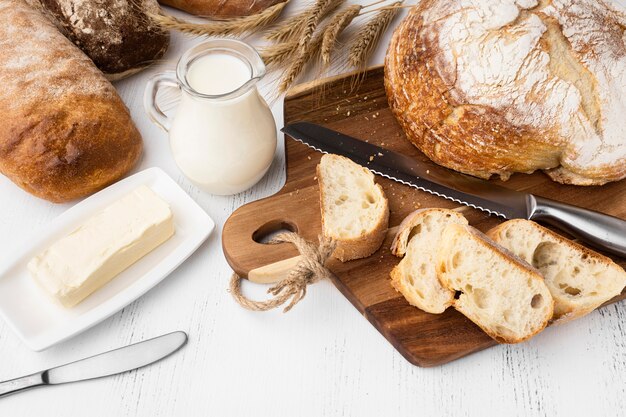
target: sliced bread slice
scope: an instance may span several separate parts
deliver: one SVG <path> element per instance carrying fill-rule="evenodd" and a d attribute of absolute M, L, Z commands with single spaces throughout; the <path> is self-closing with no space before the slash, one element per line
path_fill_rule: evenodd
<path fill-rule="evenodd" d="M 609 258 L 561 236 L 531 221 L 517 219 L 502 223 L 487 233 L 491 238 L 539 270 L 543 275 L 546 283 L 555 301 L 554 321 L 563 322 L 585 315 L 620 293 L 626 285 L 626 272 Z"/>
<path fill-rule="evenodd" d="M 344 262 L 350 260 L 367 257 L 379 249 L 385 237 L 388 226 L 389 214 L 388 202 L 381 187 L 374 182 L 374 175 L 368 170 L 344 157 L 332 154 L 323 156 L 317 167 L 317 173 L 320 189 L 320 198 L 323 235 L 337 240 L 337 246 L 333 255 Z"/>
<path fill-rule="evenodd" d="M 437 208 L 430 208 L 417 210 L 405 218 L 400 225 L 391 247 L 392 254 L 404 258 L 390 271 L 391 283 L 396 290 L 401 293 L 410 304 L 428 313 L 439 314 L 444 312 L 446 308 L 452 305 L 454 300 L 454 291 L 444 288 L 439 281 L 435 268 L 435 260 L 441 235 L 445 227 L 450 223 L 469 224 L 464 216 L 455 211 Z"/>
<path fill-rule="evenodd" d="M 497 341 L 505 343 L 517 343 L 528 339 L 545 328 L 553 314 L 553 299 L 540 273 L 525 262 L 516 257 L 475 229 L 465 225 L 449 224 L 443 231 L 437 255 L 437 272 L 443 286 L 461 293 L 454 302 L 454 307 L 471 320 Z"/>

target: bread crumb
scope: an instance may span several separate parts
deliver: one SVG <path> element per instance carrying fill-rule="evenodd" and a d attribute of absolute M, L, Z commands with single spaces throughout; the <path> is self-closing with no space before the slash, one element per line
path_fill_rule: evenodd
<path fill-rule="evenodd" d="M 369 159 L 369 161 L 373 161 L 374 157 L 375 156 L 370 156 Z"/>
<path fill-rule="evenodd" d="M 351 112 L 349 111 L 347 111 L 346 116 L 350 116 Z"/>
<path fill-rule="evenodd" d="M 378 156 L 382 156 L 384 155 L 380 152 L 378 152 Z"/>

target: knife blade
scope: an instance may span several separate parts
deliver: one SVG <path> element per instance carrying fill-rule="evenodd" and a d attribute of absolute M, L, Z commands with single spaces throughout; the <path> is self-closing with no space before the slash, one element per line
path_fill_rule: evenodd
<path fill-rule="evenodd" d="M 598 248 L 626 258 L 626 221 L 613 216 L 559 202 L 531 194 L 515 191 L 484 180 L 456 172 L 434 164 L 423 165 L 412 158 L 349 136 L 313 123 L 299 122 L 284 127 L 281 131 L 298 141 L 320 152 L 337 154 L 348 158 L 376 174 L 412 187 L 507 219 L 521 218 L 543 222 L 558 228 Z"/>
<path fill-rule="evenodd" d="M 187 334 L 181 331 L 177 331 L 96 355 L 22 377 L 0 383 L 0 397 L 43 385 L 55 385 L 104 377 L 125 372 L 151 364 L 164 358 L 175 352 L 187 343 Z"/>

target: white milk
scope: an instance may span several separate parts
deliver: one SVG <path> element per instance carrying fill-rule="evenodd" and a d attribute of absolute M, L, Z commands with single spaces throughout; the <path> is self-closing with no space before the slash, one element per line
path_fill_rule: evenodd
<path fill-rule="evenodd" d="M 209 95 L 217 95 L 229 93 L 239 88 L 252 77 L 252 69 L 241 58 L 221 52 L 216 52 L 207 54 L 192 61 L 191 65 L 188 70 L 186 78 L 189 84 L 195 91 Z"/>
<path fill-rule="evenodd" d="M 271 164 L 276 147 L 276 126 L 268 105 L 259 94 L 254 83 L 241 89 L 252 78 L 264 75 L 263 64 L 255 50 L 247 45 L 235 40 L 220 40 L 221 49 L 207 48 L 207 52 L 185 62 L 185 58 L 198 47 L 191 50 L 180 59 L 176 82 L 183 85 L 181 101 L 169 129 L 170 145 L 175 161 L 183 173 L 202 189 L 213 194 L 227 195 L 241 192 L 251 187 L 262 178 Z M 241 57 L 223 52 L 224 43 L 234 43 L 240 53 L 243 44 L 255 54 Z M 146 107 L 153 120 L 167 130 L 169 121 L 158 114 L 152 114 L 148 99 Z M 159 84 L 157 75 L 156 88 L 149 83 L 145 97 L 155 94 Z M 204 97 L 193 92 L 212 95 L 226 94 L 223 98 Z M 217 41 L 204 42 L 200 47 Z M 164 83 L 170 83 L 166 77 Z"/>

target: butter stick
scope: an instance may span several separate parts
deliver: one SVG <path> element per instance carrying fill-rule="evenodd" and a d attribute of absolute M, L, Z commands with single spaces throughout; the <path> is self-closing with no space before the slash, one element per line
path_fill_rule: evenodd
<path fill-rule="evenodd" d="M 62 238 L 29 262 L 28 268 L 34 278 L 45 291 L 66 307 L 74 306 L 107 283 L 124 270 L 171 237 L 175 233 L 172 213 L 169 205 L 146 186 L 141 186 L 88 219 L 85 223 L 68 235 Z"/>

